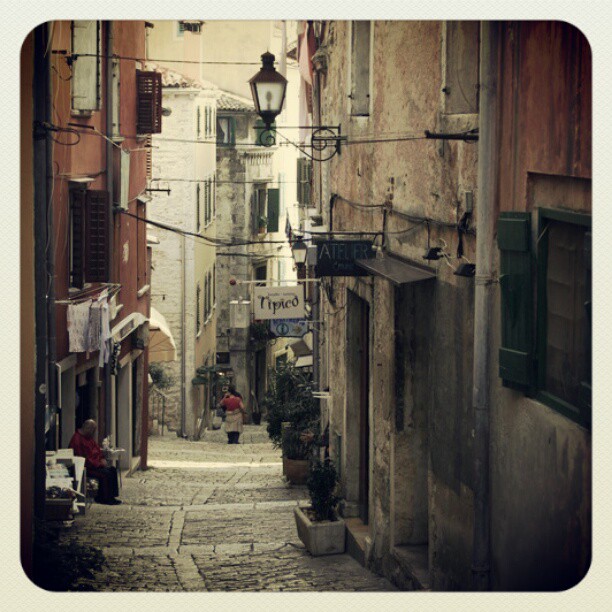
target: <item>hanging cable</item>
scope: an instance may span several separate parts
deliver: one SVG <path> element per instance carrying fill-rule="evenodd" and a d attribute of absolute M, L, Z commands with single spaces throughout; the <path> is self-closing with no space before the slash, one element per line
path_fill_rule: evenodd
<path fill-rule="evenodd" d="M 161 59 L 147 58 L 117 54 L 77 53 L 79 54 L 71 53 L 64 49 L 59 50 L 53 50 L 52 53 L 64 57 L 69 66 L 80 57 L 91 57 L 115 60 L 137 61 L 144 64 L 149 63 L 183 64 L 210 65 L 246 65 L 261 66 L 261 62 L 213 61 L 190 60 L 180 59 Z"/>

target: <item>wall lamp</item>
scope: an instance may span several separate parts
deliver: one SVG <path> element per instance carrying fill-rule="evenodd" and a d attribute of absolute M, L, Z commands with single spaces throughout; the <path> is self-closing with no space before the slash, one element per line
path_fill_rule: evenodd
<path fill-rule="evenodd" d="M 301 238 L 292 244 L 292 251 L 296 264 L 304 264 L 306 261 L 308 248 L 305 242 Z"/>
<path fill-rule="evenodd" d="M 276 133 L 288 140 L 273 127 L 275 117 L 281 113 L 286 93 L 287 79 L 274 68 L 275 56 L 268 51 L 261 56 L 262 68 L 249 81 L 256 111 L 265 125 L 265 129 L 258 128 L 258 144 L 268 147 L 273 146 L 276 142 Z M 336 126 L 299 126 L 294 129 L 311 129 L 310 144 L 297 146 L 305 155 L 315 161 L 327 161 L 340 152 L 341 142 L 347 138 L 341 136 L 341 125 Z M 312 153 L 305 151 L 303 146 L 311 149 Z"/>

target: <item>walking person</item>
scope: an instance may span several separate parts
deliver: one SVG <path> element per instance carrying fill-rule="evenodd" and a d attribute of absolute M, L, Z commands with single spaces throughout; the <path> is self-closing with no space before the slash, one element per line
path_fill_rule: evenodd
<path fill-rule="evenodd" d="M 228 444 L 238 444 L 240 435 L 243 430 L 243 415 L 246 414 L 243 403 L 241 398 L 234 394 L 235 390 L 231 388 L 224 396 L 220 403 L 226 413 L 225 428 L 228 438 Z"/>

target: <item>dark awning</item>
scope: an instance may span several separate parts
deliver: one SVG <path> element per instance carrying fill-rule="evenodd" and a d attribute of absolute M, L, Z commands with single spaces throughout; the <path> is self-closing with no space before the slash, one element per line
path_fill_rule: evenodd
<path fill-rule="evenodd" d="M 437 277 L 435 270 L 385 254 L 382 258 L 378 258 L 356 260 L 357 265 L 372 274 L 380 276 L 398 285 L 426 280 Z"/>

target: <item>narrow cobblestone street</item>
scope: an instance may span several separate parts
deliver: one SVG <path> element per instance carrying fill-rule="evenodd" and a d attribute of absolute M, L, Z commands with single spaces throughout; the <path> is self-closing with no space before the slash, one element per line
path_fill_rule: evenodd
<path fill-rule="evenodd" d="M 239 445 L 227 445 L 224 431 L 207 432 L 202 441 L 190 442 L 171 435 L 149 438 L 149 469 L 123 479 L 120 506 L 92 505 L 85 516 L 78 518 L 63 537 L 101 547 L 108 565 L 90 582 L 96 590 L 115 591 L 381 591 L 397 590 L 387 581 L 366 570 L 347 554 L 312 558 L 298 539 L 293 513 L 295 505 L 307 503 L 307 488 L 287 485 L 283 477 L 279 452 L 269 443 L 264 427 L 246 426 Z"/>

